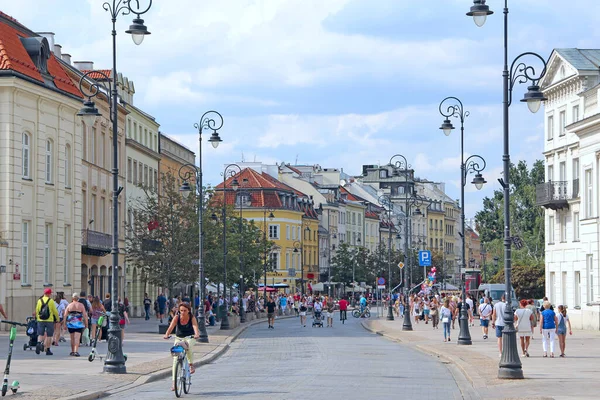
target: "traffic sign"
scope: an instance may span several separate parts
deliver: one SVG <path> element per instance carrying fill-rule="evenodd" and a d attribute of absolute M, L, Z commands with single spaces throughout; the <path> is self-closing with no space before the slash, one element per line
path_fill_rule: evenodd
<path fill-rule="evenodd" d="M 384 285 L 378 285 L 378 287 L 376 288 L 381 289 L 386 289 L 386 286 Z"/>
<path fill-rule="evenodd" d="M 386 281 L 384 277 L 379 277 L 377 280 L 377 284 L 379 285 L 383 285 L 385 286 Z"/>
<path fill-rule="evenodd" d="M 421 250 L 423 251 L 419 251 L 419 265 L 427 267 L 431 266 L 431 252 L 427 250 Z"/>
<path fill-rule="evenodd" d="M 399 262 L 398 265 L 399 268 L 402 269 L 404 269 L 402 268 L 406 265 L 402 262 Z"/>

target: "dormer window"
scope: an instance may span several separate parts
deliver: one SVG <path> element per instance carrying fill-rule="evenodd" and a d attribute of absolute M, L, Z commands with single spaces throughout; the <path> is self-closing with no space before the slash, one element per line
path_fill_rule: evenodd
<path fill-rule="evenodd" d="M 386 169 L 383 169 L 379 170 L 379 177 L 384 179 L 387 178 L 388 178 L 388 171 Z"/>
<path fill-rule="evenodd" d="M 42 76 L 46 84 L 55 87 L 53 77 L 48 73 L 47 62 L 51 55 L 51 53 L 48 41 L 45 37 L 21 37 L 20 39 L 24 47 L 36 68 Z"/>
<path fill-rule="evenodd" d="M 247 207 L 251 206 L 251 198 L 249 194 L 250 193 L 238 193 L 236 197 L 236 205 L 238 208 L 241 204 L 242 207 Z"/>

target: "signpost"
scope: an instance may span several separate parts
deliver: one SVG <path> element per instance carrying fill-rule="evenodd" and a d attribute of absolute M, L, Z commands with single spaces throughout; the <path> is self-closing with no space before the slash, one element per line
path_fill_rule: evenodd
<path fill-rule="evenodd" d="M 404 268 L 405 264 L 403 262 L 399 262 L 398 265 L 398 267 L 402 270 Z"/>
<path fill-rule="evenodd" d="M 419 252 L 419 265 L 425 267 L 429 267 L 432 265 L 431 262 L 431 252 L 427 250 L 422 250 L 420 251 Z"/>

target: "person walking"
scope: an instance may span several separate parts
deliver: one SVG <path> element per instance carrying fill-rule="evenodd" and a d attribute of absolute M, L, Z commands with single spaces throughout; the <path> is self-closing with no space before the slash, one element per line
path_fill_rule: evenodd
<path fill-rule="evenodd" d="M 158 313 L 158 320 L 159 318 L 161 325 L 163 322 L 163 318 L 165 318 L 165 315 L 167 303 L 167 299 L 162 292 L 158 295 L 157 300 L 159 310 Z"/>
<path fill-rule="evenodd" d="M 58 346 L 59 341 L 65 341 L 61 334 L 62 330 L 64 315 L 64 311 L 66 307 L 70 304 L 64 298 L 62 292 L 61 293 L 57 293 L 54 300 L 57 305 L 58 315 L 59 313 L 59 321 L 55 322 L 54 331 L 53 341 L 52 346 Z"/>
<path fill-rule="evenodd" d="M 447 297 L 444 301 L 443 305 L 440 310 L 440 315 L 443 327 L 444 338 L 444 342 L 446 341 L 451 342 L 450 333 L 450 327 L 452 315 L 452 312 L 450 308 L 450 302 Z"/>
<path fill-rule="evenodd" d="M 567 315 L 567 311 L 566 306 L 562 305 L 558 305 L 558 325 L 557 332 L 560 350 L 560 357 L 566 357 L 565 352 L 566 341 L 567 327 L 568 326 L 569 335 L 572 335 L 572 331 L 570 321 Z"/>
<path fill-rule="evenodd" d="M 472 327 L 474 326 L 474 313 L 475 311 L 474 306 L 474 302 L 471 295 L 467 293 L 465 302 L 467 303 L 469 312 L 469 326 Z"/>
<path fill-rule="evenodd" d="M 40 354 L 43 350 L 47 355 L 53 355 L 50 349 L 54 332 L 54 323 L 60 320 L 56 304 L 52 298 L 52 289 L 46 288 L 42 297 L 39 298 L 36 304 L 36 314 L 37 328 L 38 342 L 36 346 L 36 354 Z"/>
<path fill-rule="evenodd" d="M 307 305 L 307 301 L 306 297 L 303 296 L 301 300 L 299 302 L 299 310 L 300 322 L 301 326 L 306 327 L 306 317 L 308 309 Z"/>
<path fill-rule="evenodd" d="M 530 344 L 530 339 L 532 335 L 532 331 L 533 315 L 530 309 L 527 307 L 528 303 L 526 299 L 522 299 L 520 302 L 520 308 L 514 312 L 516 324 L 515 325 L 515 329 L 518 333 L 520 340 L 521 347 L 522 351 L 522 356 L 529 357 L 528 348 Z"/>
<path fill-rule="evenodd" d="M 124 343 L 125 329 L 126 324 L 130 324 L 130 321 L 128 316 L 129 312 L 129 308 L 125 305 L 125 303 L 121 301 L 121 297 L 120 299 L 119 297 L 118 302 L 119 324 L 119 325 L 121 329 L 121 342 Z"/>
<path fill-rule="evenodd" d="M 88 325 L 88 316 L 84 306 L 79 300 L 79 296 L 77 293 L 73 293 L 72 298 L 72 302 L 66 307 L 65 312 L 64 324 L 65 324 L 70 334 L 71 342 L 71 351 L 70 356 L 80 357 L 78 351 L 80 344 L 81 334 Z"/>
<path fill-rule="evenodd" d="M 164 339 L 168 340 L 172 332 L 176 331 L 176 338 L 175 343 L 179 342 L 183 340 L 187 343 L 188 348 L 186 354 L 191 374 L 195 373 L 194 359 L 193 357 L 194 353 L 193 349 L 194 345 L 194 339 L 200 338 L 198 323 L 192 312 L 192 308 L 188 302 L 180 302 L 176 313 L 164 335 Z M 172 382 L 174 383 L 175 377 L 176 365 L 178 361 L 177 357 L 173 357 Z M 174 391 L 174 385 L 172 385 L 170 390 Z"/>
<path fill-rule="evenodd" d="M 550 357 L 554 359 L 555 336 L 557 332 L 558 319 L 555 313 L 551 308 L 551 303 L 547 300 L 543 302 L 543 306 L 544 310 L 541 314 L 540 321 L 540 332 L 542 335 L 543 357 L 548 357 L 548 347 L 551 353 Z"/>
<path fill-rule="evenodd" d="M 152 300 L 148 297 L 148 293 L 144 293 L 144 297 L 143 302 L 145 314 L 145 319 L 146 321 L 150 319 L 150 308 L 152 304 Z"/>
<path fill-rule="evenodd" d="M 439 309 L 440 307 L 437 298 L 434 297 L 431 301 L 430 304 L 430 315 L 432 322 L 433 329 L 439 329 Z"/>
<path fill-rule="evenodd" d="M 529 299 L 528 302 L 527 308 L 531 310 L 532 312 L 533 317 L 532 326 L 532 333 L 531 340 L 533 340 L 533 335 L 534 331 L 538 324 L 539 316 L 539 310 L 535 305 L 535 300 L 533 299 Z"/>
<path fill-rule="evenodd" d="M 95 296 L 93 299 L 91 313 L 91 323 L 90 338 L 93 339 L 96 337 L 97 324 L 99 319 L 102 314 L 106 312 L 106 311 L 99 297 Z M 99 328 L 102 329 L 102 327 Z"/>
<path fill-rule="evenodd" d="M 483 335 L 484 340 L 488 339 L 488 335 L 490 318 L 493 312 L 493 308 L 488 299 L 484 297 L 483 299 L 483 303 L 479 305 L 480 323 Z"/>
<path fill-rule="evenodd" d="M 267 313 L 268 325 L 268 329 L 274 329 L 275 311 L 277 305 L 276 304 L 272 296 L 270 295 L 267 301 L 266 305 Z"/>
<path fill-rule="evenodd" d="M 325 310 L 327 314 L 327 327 L 333 327 L 333 317 L 335 309 L 335 305 L 333 299 L 329 297 L 326 302 Z"/>
<path fill-rule="evenodd" d="M 502 354 L 502 333 L 505 326 L 504 317 L 505 310 L 506 306 L 505 299 L 505 295 L 503 294 L 500 301 L 495 304 L 493 308 L 492 321 L 492 327 L 495 331 L 498 345 L 499 354 L 500 358 Z"/>

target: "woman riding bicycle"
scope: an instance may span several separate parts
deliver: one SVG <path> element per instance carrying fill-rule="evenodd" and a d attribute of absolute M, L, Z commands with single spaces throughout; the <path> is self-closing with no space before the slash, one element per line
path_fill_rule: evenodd
<path fill-rule="evenodd" d="M 188 351 L 185 353 L 190 367 L 190 373 L 195 373 L 195 368 L 193 364 L 193 353 L 194 339 L 199 339 L 199 330 L 197 320 L 192 314 L 190 304 L 186 302 L 181 302 L 178 307 L 178 311 L 171 322 L 164 336 L 164 339 L 169 339 L 171 333 L 175 330 L 177 339 L 174 341 L 177 342 L 184 340 L 188 343 Z M 177 358 L 174 358 L 173 363 L 173 381 L 175 378 L 175 370 L 177 363 Z M 174 384 L 171 388 L 173 392 L 175 389 Z"/>

